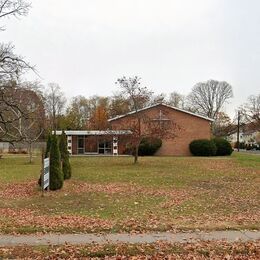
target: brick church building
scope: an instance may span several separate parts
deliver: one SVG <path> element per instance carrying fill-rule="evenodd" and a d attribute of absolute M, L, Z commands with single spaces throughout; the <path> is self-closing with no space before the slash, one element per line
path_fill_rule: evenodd
<path fill-rule="evenodd" d="M 155 122 L 159 125 L 163 125 L 169 122 L 174 122 L 174 128 L 171 123 L 168 127 L 167 131 L 171 135 L 162 136 L 162 145 L 155 155 L 175 155 L 177 156 L 190 155 L 189 146 L 190 142 L 196 139 L 209 139 L 211 136 L 211 127 L 212 119 L 164 104 L 156 104 L 139 110 L 109 119 L 110 128 L 108 130 L 98 131 L 77 130 L 65 131 L 67 136 L 69 152 L 73 155 L 89 155 L 93 154 L 116 155 L 127 154 L 129 145 L 131 141 L 133 131 L 131 129 L 139 117 L 140 119 L 140 126 L 143 132 L 148 131 L 151 124 L 147 122 Z M 58 136 L 62 131 L 57 131 Z"/>

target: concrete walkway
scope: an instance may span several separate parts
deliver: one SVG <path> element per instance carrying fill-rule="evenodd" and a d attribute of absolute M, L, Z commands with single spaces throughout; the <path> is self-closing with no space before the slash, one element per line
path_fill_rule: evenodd
<path fill-rule="evenodd" d="M 132 234 L 65 234 L 27 235 L 21 235 L 17 236 L 11 235 L 0 235 L 0 246 L 31 245 L 29 246 L 44 245 L 61 245 L 66 243 L 73 244 L 88 244 L 92 243 L 103 244 L 109 243 L 113 244 L 118 243 L 153 243 L 158 241 L 162 241 L 174 243 L 175 242 L 183 243 L 188 242 L 194 242 L 199 240 L 203 241 L 224 240 L 228 242 L 234 242 L 239 240 L 243 242 L 260 240 L 260 231 L 213 231 L 211 232 L 205 232 L 183 233 L 170 233 L 166 232 L 160 233 Z"/>

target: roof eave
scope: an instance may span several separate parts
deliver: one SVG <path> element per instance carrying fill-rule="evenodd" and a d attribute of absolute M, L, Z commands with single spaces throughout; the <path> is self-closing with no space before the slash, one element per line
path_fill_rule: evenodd
<path fill-rule="evenodd" d="M 127 116 L 143 111 L 157 106 L 162 105 L 167 107 L 184 113 L 189 114 L 193 116 L 201 118 L 208 121 L 214 122 L 215 120 L 211 118 L 206 117 L 201 115 L 196 114 L 192 112 L 187 111 L 179 108 L 162 103 L 158 103 L 160 104 L 155 104 L 138 110 L 136 111 L 132 111 L 126 114 L 117 116 L 113 118 L 109 119 L 108 118 L 108 122 L 114 121 Z"/>

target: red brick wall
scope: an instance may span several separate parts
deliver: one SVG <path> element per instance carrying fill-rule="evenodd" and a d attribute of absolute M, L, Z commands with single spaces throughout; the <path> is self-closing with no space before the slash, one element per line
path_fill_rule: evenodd
<path fill-rule="evenodd" d="M 72 154 L 77 154 L 77 136 L 72 136 Z"/>
<path fill-rule="evenodd" d="M 113 138 L 113 136 L 85 136 L 85 152 L 88 153 L 94 153 L 98 152 L 98 141 L 101 140 L 99 141 L 107 140 L 112 142 Z M 123 154 L 125 153 L 126 145 L 129 140 L 130 139 L 125 136 L 118 136 L 118 146 L 119 154 Z M 75 136 L 72 136 L 72 153 L 73 155 L 77 155 L 78 154 L 77 147 L 77 136 L 73 135 Z"/>
<path fill-rule="evenodd" d="M 178 135 L 176 137 L 172 137 L 163 138 L 162 142 L 163 142 L 162 146 L 157 153 L 157 155 L 190 155 L 189 146 L 190 142 L 196 139 L 203 139 L 201 138 L 209 139 L 211 136 L 211 125 L 210 121 L 201 118 L 179 111 L 160 105 L 143 111 L 138 113 L 147 115 L 150 119 L 158 118 L 159 113 L 160 109 L 166 117 L 175 123 L 176 127 L 172 130 L 172 134 Z M 136 120 L 133 116 L 130 115 L 110 122 L 112 129 L 118 130 L 121 129 L 128 129 L 132 122 Z M 144 128 L 146 127 L 143 123 L 142 126 Z"/>
<path fill-rule="evenodd" d="M 126 135 L 122 135 L 118 137 L 118 153 L 121 154 L 126 154 L 126 147 L 127 143 L 131 142 L 130 141 L 130 137 Z"/>
<path fill-rule="evenodd" d="M 85 152 L 90 153 L 96 153 L 98 150 L 98 137 L 96 136 L 85 136 Z"/>

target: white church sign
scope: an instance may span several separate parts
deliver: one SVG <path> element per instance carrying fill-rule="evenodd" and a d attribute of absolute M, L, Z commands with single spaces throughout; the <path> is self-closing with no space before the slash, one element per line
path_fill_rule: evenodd
<path fill-rule="evenodd" d="M 50 160 L 49 158 L 45 158 L 44 160 L 43 175 L 43 189 L 47 189 L 45 188 L 49 187 L 50 177 Z"/>

